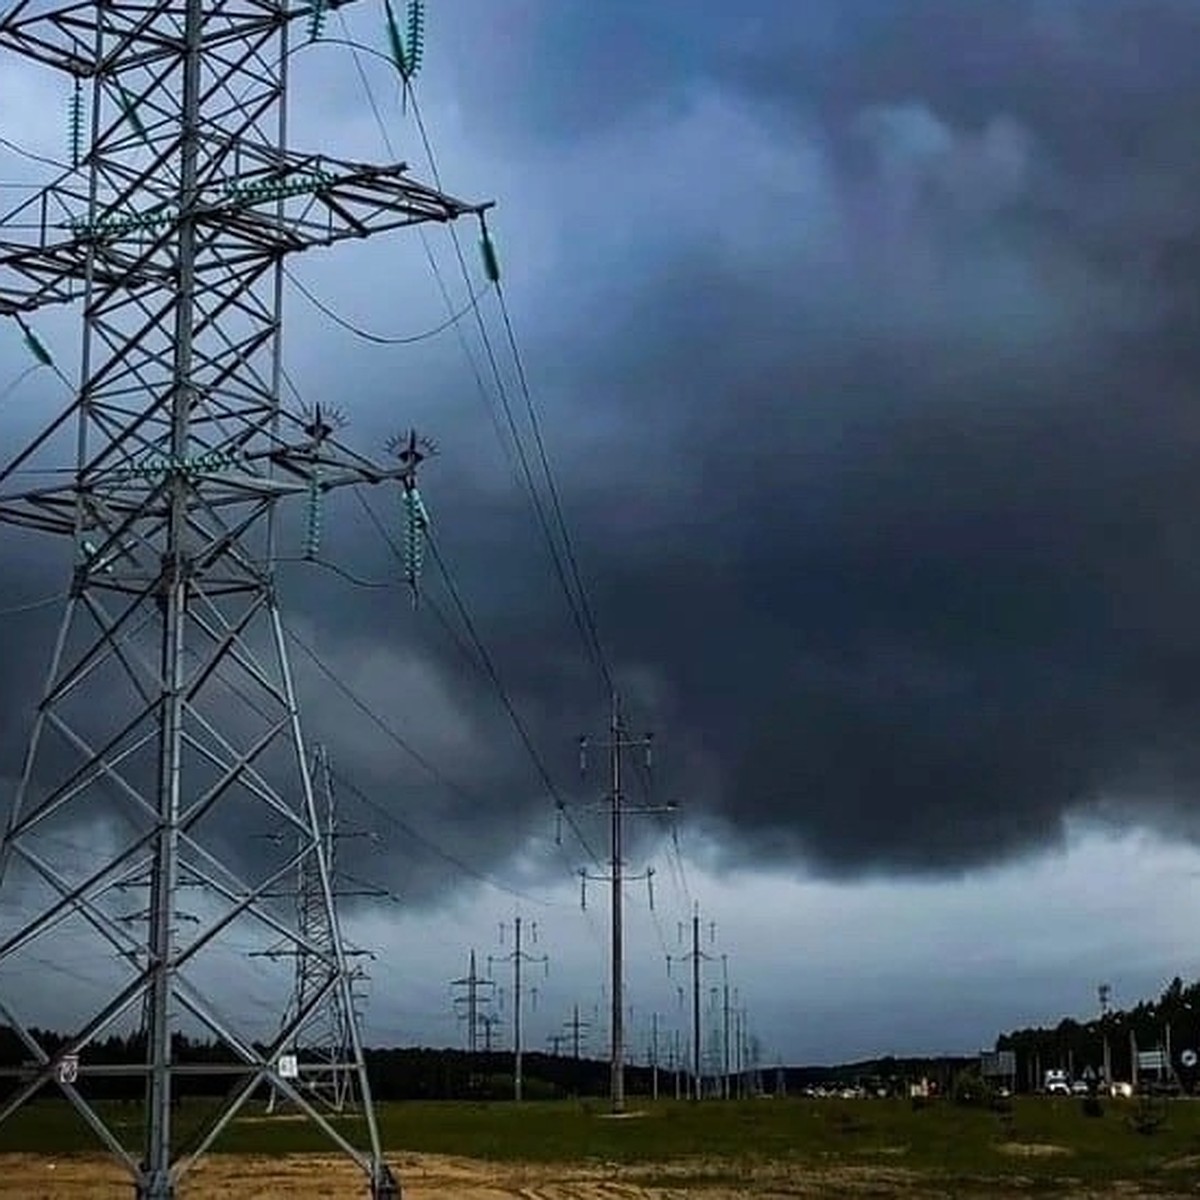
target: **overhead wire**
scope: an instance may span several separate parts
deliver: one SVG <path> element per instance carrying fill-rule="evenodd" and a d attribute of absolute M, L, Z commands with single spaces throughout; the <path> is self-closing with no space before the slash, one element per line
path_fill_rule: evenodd
<path fill-rule="evenodd" d="M 516 897 L 547 906 L 555 906 L 550 902 L 510 887 L 472 866 L 443 848 L 432 839 L 421 833 L 391 810 L 365 794 L 357 785 L 336 770 L 330 771 L 338 783 L 428 851 L 457 867 L 472 878 Z M 290 640 L 306 653 L 326 678 L 388 737 L 444 786 L 477 805 L 480 801 L 460 785 L 449 779 L 384 721 L 326 664 L 315 651 L 288 626 L 284 624 L 284 632 Z M 227 680 L 221 679 L 222 684 L 241 699 L 255 707 L 239 688 Z"/>
<path fill-rule="evenodd" d="M 60 590 L 60 591 L 40 599 L 13 606 L 0 609 L 0 617 L 6 617 L 32 611 L 65 601 L 69 596 L 68 592 Z"/>
<path fill-rule="evenodd" d="M 493 285 L 489 283 L 484 287 L 470 293 L 467 303 L 440 324 L 419 334 L 402 336 L 389 336 L 373 333 L 343 317 L 321 300 L 288 269 L 284 268 L 283 273 L 292 285 L 320 312 L 339 326 L 362 340 L 378 345 L 391 346 L 416 344 L 441 334 L 468 314 Z"/>
<path fill-rule="evenodd" d="M 464 645 L 443 613 L 436 606 L 432 606 L 439 621 L 454 640 L 467 660 L 483 672 L 494 688 L 541 780 L 554 801 L 557 809 L 568 821 L 581 845 L 598 868 L 601 862 L 575 821 L 537 748 L 500 675 L 493 658 L 484 642 L 436 541 L 426 529 L 425 539 L 442 581 L 467 632 L 474 653 Z M 366 498 L 358 494 L 359 501 L 377 531 L 393 555 L 402 563 L 403 554 Z"/>
<path fill-rule="evenodd" d="M 451 593 L 462 618 L 470 632 L 475 647 L 468 647 L 445 614 L 426 594 L 422 598 L 422 606 L 429 609 L 467 662 L 489 678 L 497 689 L 508 713 L 548 785 L 556 805 L 556 810 L 567 822 L 579 843 L 595 865 L 601 867 L 598 857 L 581 830 L 573 815 L 559 794 L 535 749 L 482 641 L 443 558 L 426 532 L 426 536 L 444 582 Z M 358 489 L 354 489 L 357 498 L 380 537 L 397 560 L 403 562 L 402 552 L 374 509 Z M 601 940 L 591 915 L 584 909 L 590 932 L 597 941 Z M 561 851 L 561 844 L 556 838 L 556 846 Z"/>
<path fill-rule="evenodd" d="M 611 694 L 615 689 L 612 673 L 595 630 L 595 622 L 583 591 L 576 558 L 563 517 L 557 489 L 553 484 L 544 443 L 531 401 L 528 406 L 545 474 L 550 481 L 549 488 L 567 561 L 566 567 L 543 505 L 513 413 L 511 404 L 495 350 L 480 311 L 477 307 L 474 311 L 477 327 L 493 377 L 497 394 L 516 449 L 526 487 L 573 621 L 586 649 L 603 681 L 606 691 Z M 436 188 L 442 189 L 441 177 L 415 93 L 410 84 L 408 93 L 418 131 Z M 457 230 L 452 224 L 449 231 L 462 278 L 469 288 L 469 274 Z M 572 591 L 568 578 L 568 568 L 571 564 L 579 595 Z M 501 294 L 500 283 L 496 280 L 497 295 Z"/>
<path fill-rule="evenodd" d="M 590 607 L 585 616 L 571 589 L 559 550 L 543 507 L 513 413 L 495 351 L 477 303 L 467 307 L 473 313 L 520 466 L 520 473 L 550 554 L 553 566 L 577 629 L 609 692 L 613 690 L 612 676 L 595 632 L 594 618 L 589 625 Z M 393 159 L 397 155 L 360 58 L 360 48 L 353 42 L 343 13 L 339 12 L 339 19 L 351 48 L 358 75 L 385 145 Z M 442 190 L 440 175 L 411 81 L 405 81 L 405 94 L 412 105 L 414 116 L 436 186 Z M 460 340 L 501 443 L 507 454 L 507 446 L 478 368 L 459 329 Z M 455 311 L 437 263 L 423 231 L 418 227 L 429 262 L 450 315 Z M 458 265 L 469 295 L 472 289 L 464 255 L 455 227 L 451 222 L 449 229 Z M 568 562 L 574 559 L 574 551 L 568 548 Z M 561 532 L 565 534 L 565 523 L 560 522 Z M 561 504 L 555 504 L 561 518 Z"/>
<path fill-rule="evenodd" d="M 430 852 L 476 880 L 514 897 L 544 907 L 560 907 L 557 903 L 522 891 L 502 883 L 480 871 L 426 837 L 391 810 L 370 796 L 335 769 L 330 769 L 335 781 L 368 808 L 403 832 L 415 842 Z"/>

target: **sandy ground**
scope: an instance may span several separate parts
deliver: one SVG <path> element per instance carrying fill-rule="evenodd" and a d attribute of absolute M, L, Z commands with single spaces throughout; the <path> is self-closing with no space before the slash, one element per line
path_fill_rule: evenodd
<path fill-rule="evenodd" d="M 734 1182 L 732 1164 L 674 1163 L 656 1166 L 496 1164 L 439 1155 L 398 1155 L 392 1160 L 407 1200 L 659 1200 L 808 1200 L 859 1197 L 947 1200 L 963 1191 L 943 1192 L 919 1173 L 890 1165 L 815 1167 L 759 1166 Z M 364 1178 L 344 1160 L 314 1154 L 273 1157 L 213 1156 L 201 1162 L 180 1188 L 181 1200 L 366 1200 Z M 28 1200 L 130 1200 L 133 1189 L 109 1159 L 86 1156 L 51 1157 L 10 1154 L 0 1156 L 0 1197 Z M 1102 1191 L 1067 1186 L 1059 1195 L 1075 1200 L 1137 1200 L 1150 1195 L 1132 1186 L 1118 1184 Z M 976 1195 L 1002 1200 L 1033 1194 L 1016 1181 L 989 1186 L 982 1179 Z M 1038 1189 L 1039 1199 L 1054 1194 Z"/>

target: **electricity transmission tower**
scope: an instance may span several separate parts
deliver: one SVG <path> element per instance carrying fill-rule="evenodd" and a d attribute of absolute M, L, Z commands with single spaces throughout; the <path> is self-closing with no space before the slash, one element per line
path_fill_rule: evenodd
<path fill-rule="evenodd" d="M 42 361 L 50 360 L 25 321 L 43 305 L 80 302 L 83 328 L 79 372 L 70 402 L 0 472 L 0 488 L 18 472 L 47 471 L 48 485 L 0 497 L 0 520 L 65 537 L 74 560 L 69 594 L 0 850 L 0 887 L 27 908 L 0 935 L 0 1019 L 18 1035 L 31 1062 L 0 1109 L 2 1122 L 47 1085 L 55 1085 L 130 1175 L 139 1200 L 173 1200 L 180 1180 L 257 1090 L 271 1086 L 304 1112 L 365 1172 L 375 1200 L 400 1194 L 381 1150 L 296 697 L 276 588 L 280 500 L 365 483 L 399 483 L 414 541 L 424 532 L 415 475 L 426 452 L 413 434 L 384 465 L 343 447 L 320 406 L 302 417 L 281 406 L 283 262 L 291 254 L 429 221 L 446 222 L 484 210 L 408 179 L 404 164 L 374 165 L 291 149 L 287 143 L 287 73 L 295 19 L 320 17 L 320 6 L 241 0 L 78 0 L 33 13 L 21 0 L 0 19 L 0 47 L 58 72 L 72 90 L 70 168 L 0 222 L 0 267 L 0 317 L 13 316 Z M 219 1005 L 222 938 L 249 927 L 322 958 L 327 980 L 261 1050 L 247 1025 Z M 36 973 L 20 955 L 56 933 L 113 954 L 115 976 L 61 1049 L 35 1038 L 10 979 Z M 333 990 L 340 993 L 369 1146 L 353 1145 L 280 1069 L 280 1054 Z M 130 1150 L 89 1093 L 91 1079 L 126 1067 L 100 1061 L 95 1043 L 145 1011 L 145 1119 L 140 1152 Z M 174 1106 L 190 1067 L 176 1058 L 174 1034 L 185 1026 L 218 1040 L 230 1061 L 190 1070 L 230 1076 L 228 1095 L 191 1130 L 185 1157 Z M 307 938 L 277 889 L 311 859 L 331 940 L 322 952 Z M 266 810 L 295 832 L 302 847 L 247 855 L 238 834 Z M 145 920 L 133 930 L 113 912 L 114 887 L 136 877 L 149 881 Z M 85 855 L 52 854 L 53 846 L 103 820 L 104 833 Z M 185 926 L 177 901 L 185 885 L 202 890 L 201 916 Z"/>
<path fill-rule="evenodd" d="M 564 1023 L 564 1028 L 571 1033 L 573 1058 L 577 1060 L 581 1057 L 581 1042 L 590 1027 L 590 1022 L 580 1018 L 579 1005 L 574 1004 L 572 1019 Z"/>
<path fill-rule="evenodd" d="M 458 1016 L 466 1021 L 468 1050 L 471 1055 L 476 1055 L 478 1048 L 478 1032 L 483 1022 L 485 1014 L 481 1009 L 481 1004 L 490 1003 L 494 981 L 477 974 L 475 949 L 471 949 L 469 957 L 469 971 L 467 976 L 450 982 L 452 987 L 466 989 L 465 994 L 454 997 L 453 1003 Z M 465 1005 L 465 1014 L 460 1008 Z"/>
<path fill-rule="evenodd" d="M 690 961 L 692 965 L 692 1050 L 693 1079 L 692 1100 L 702 1099 L 703 1064 L 701 1054 L 702 1031 L 700 1002 L 701 988 L 701 966 L 704 961 L 712 960 L 713 956 L 701 950 L 699 905 L 694 903 L 691 925 L 692 935 L 692 950 L 688 953 L 667 958 L 669 973 L 671 961 Z M 710 943 L 715 937 L 715 927 L 710 922 Z M 682 927 L 680 933 L 682 941 Z"/>
<path fill-rule="evenodd" d="M 296 896 L 298 946 L 288 937 L 254 956 L 293 959 L 295 965 L 292 992 L 283 1016 L 283 1027 L 294 1029 L 279 1068 L 329 1111 L 342 1113 L 354 1097 L 354 1065 L 350 1029 L 350 1015 L 340 989 L 330 986 L 331 963 L 336 961 L 335 936 L 323 898 L 317 856 L 304 853 L 304 835 L 297 836 L 298 874 Z M 318 744 L 313 755 L 312 776 L 319 780 L 325 808 L 321 838 L 335 901 L 350 896 L 387 897 L 381 888 L 346 888 L 338 882 L 337 845 L 347 833 L 338 827 L 332 773 L 327 748 Z M 356 967 L 351 978 L 351 999 L 357 1000 L 356 987 L 366 980 L 365 970 Z M 343 941 L 346 960 L 374 956 Z M 266 1111 L 274 1112 L 282 1097 L 273 1087 Z M 300 1013 L 310 1014 L 297 1024 Z"/>
<path fill-rule="evenodd" d="M 619 698 L 614 691 L 611 698 L 609 740 L 601 745 L 609 754 L 610 788 L 607 799 L 610 823 L 610 855 L 608 875 L 590 875 L 584 870 L 580 871 L 584 906 L 586 906 L 586 882 L 590 879 L 611 884 L 611 1011 L 610 1092 L 613 1113 L 624 1112 L 625 1094 L 624 1078 L 625 1054 L 623 998 L 624 966 L 623 931 L 623 881 L 645 878 L 652 889 L 653 868 L 638 876 L 625 875 L 623 853 L 623 824 L 625 815 L 675 811 L 675 805 L 631 807 L 625 803 L 622 780 L 622 756 L 625 749 L 639 748 L 644 751 L 646 769 L 651 767 L 652 734 L 632 737 L 626 731 L 622 719 Z M 586 773 L 588 738 L 584 735 L 580 740 L 581 772 Z M 650 903 L 653 908 L 653 894 L 651 889 Z"/>
<path fill-rule="evenodd" d="M 547 973 L 549 960 L 547 955 L 533 956 L 522 949 L 523 922 L 520 916 L 514 918 L 514 949 L 506 956 L 488 956 L 489 977 L 494 962 L 512 962 L 514 977 L 513 990 L 514 996 L 513 1011 L 514 1061 L 514 1101 L 521 1102 L 523 1093 L 523 1060 L 522 1027 L 523 993 L 522 968 L 524 964 L 543 964 Z M 531 926 L 532 941 L 537 941 L 536 923 Z M 502 924 L 501 929 L 501 942 L 504 937 Z"/>

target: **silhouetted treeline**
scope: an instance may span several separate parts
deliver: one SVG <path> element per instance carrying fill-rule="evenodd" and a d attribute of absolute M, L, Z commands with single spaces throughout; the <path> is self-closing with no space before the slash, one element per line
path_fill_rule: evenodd
<path fill-rule="evenodd" d="M 1134 1081 L 1134 1053 L 1162 1050 L 1169 1063 L 1167 1075 L 1189 1093 L 1200 1089 L 1195 1063 L 1200 1060 L 1200 981 L 1187 985 L 1176 976 L 1157 1000 L 1144 1001 L 1129 1009 L 1109 1011 L 1082 1022 L 1066 1017 L 1054 1028 L 1027 1028 L 1000 1035 L 995 1049 L 1016 1051 L 1018 1083 L 1023 1091 L 1039 1087 L 1046 1070 L 1059 1069 L 1066 1071 L 1074 1078 L 1080 1078 L 1088 1068 L 1101 1072 L 1106 1037 L 1113 1079 Z M 1142 1080 L 1157 1073 L 1143 1069 L 1139 1074 Z"/>
<path fill-rule="evenodd" d="M 393 1048 L 366 1050 L 368 1073 L 374 1095 L 380 1099 L 507 1099 L 513 1095 L 513 1057 L 511 1052 L 469 1053 L 457 1049 Z M 523 1094 L 529 1099 L 603 1095 L 608 1090 L 608 1063 L 529 1051 L 523 1057 Z M 136 1076 L 88 1074 L 88 1064 L 141 1064 L 146 1058 L 143 1036 L 112 1036 L 92 1042 L 80 1055 L 80 1087 L 94 1098 L 133 1099 L 141 1097 L 144 1081 Z M 197 1040 L 178 1033 L 173 1038 L 173 1051 L 176 1062 L 226 1064 L 241 1062 L 233 1052 L 217 1041 Z M 0 1068 L 33 1068 L 33 1058 L 11 1029 L 0 1025 Z M 231 1079 L 229 1074 L 188 1075 L 177 1084 L 189 1095 L 220 1095 L 229 1090 Z M 650 1068 L 627 1068 L 627 1090 L 633 1094 L 651 1092 Z M 52 1057 L 67 1043 L 66 1036 L 33 1028 L 32 1035 Z M 9 1074 L 0 1079 L 0 1096 L 11 1090 L 22 1077 Z M 670 1092 L 670 1075 L 660 1070 L 662 1094 Z"/>

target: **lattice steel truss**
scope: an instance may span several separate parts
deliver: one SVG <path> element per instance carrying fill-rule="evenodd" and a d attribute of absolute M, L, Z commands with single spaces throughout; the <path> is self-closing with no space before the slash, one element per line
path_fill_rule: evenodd
<path fill-rule="evenodd" d="M 279 500 L 348 485 L 394 482 L 411 494 L 422 453 L 414 437 L 384 466 L 363 458 L 336 441 L 328 424 L 288 413 L 280 403 L 282 263 L 289 254 L 397 228 L 484 211 L 408 179 L 404 165 L 372 165 L 290 150 L 285 142 L 289 27 L 314 11 L 269 0 L 104 0 L 35 11 L 23 0 L 0 19 L 0 48 L 44 64 L 75 87 L 73 166 L 0 224 L 0 315 L 18 319 L 47 304 L 80 302 L 84 332 L 75 398 L 0 473 L 0 487 L 22 470 L 66 468 L 46 487 L 0 495 L 0 519 L 71 539 L 75 563 L 69 596 L 0 852 L 0 886 L 23 919 L 0 932 L 0 1021 L 16 1031 L 30 1058 L 0 1109 L 3 1121 L 47 1085 L 57 1086 L 130 1174 L 139 1199 L 170 1200 L 181 1177 L 254 1093 L 270 1086 L 308 1114 L 366 1172 L 374 1198 L 400 1194 L 381 1152 L 330 878 L 274 582 Z M 266 1047 L 254 1044 L 245 1014 L 224 1014 L 214 999 L 222 940 L 249 927 L 321 960 L 326 974 Z M 49 936 L 69 934 L 90 953 L 104 950 L 117 978 L 64 1046 L 44 1045 L 5 970 Z M 368 1145 L 358 1147 L 279 1071 L 279 1053 L 333 990 L 342 998 Z M 129 1147 L 92 1096 L 92 1082 L 132 1073 L 146 1080 L 146 1112 L 140 1147 Z M 172 1103 L 187 1076 L 225 1069 L 230 1090 L 181 1147 Z M 307 862 L 315 872 L 330 939 L 318 947 L 278 891 Z M 131 1066 L 103 1060 L 100 1039 L 145 1016 L 146 1061 Z M 196 1065 L 178 1060 L 173 1035 L 186 1027 L 214 1036 L 236 1062 Z M 238 838 L 268 812 L 297 834 L 278 849 L 249 853 Z M 144 911 L 128 913 L 128 889 L 144 882 Z M 63 853 L 85 827 L 94 840 Z"/>

